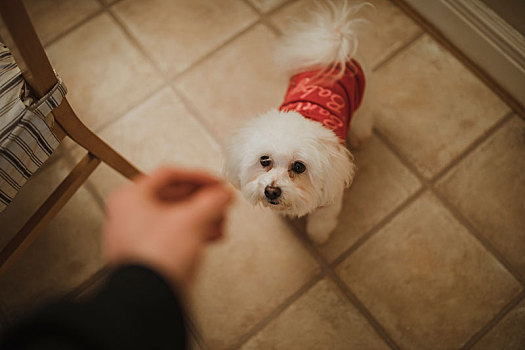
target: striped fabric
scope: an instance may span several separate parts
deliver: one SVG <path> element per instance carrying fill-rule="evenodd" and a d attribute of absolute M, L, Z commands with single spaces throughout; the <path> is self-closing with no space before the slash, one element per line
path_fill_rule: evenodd
<path fill-rule="evenodd" d="M 52 109 L 59 105 L 67 90 L 61 81 L 45 96 L 33 104 L 31 99 L 27 97 L 27 91 L 23 77 L 11 54 L 6 46 L 0 43 L 0 211 L 4 210 L 7 205 L 12 201 L 16 194 L 31 176 L 49 157 L 58 146 L 60 142 L 53 133 L 44 120 Z"/>

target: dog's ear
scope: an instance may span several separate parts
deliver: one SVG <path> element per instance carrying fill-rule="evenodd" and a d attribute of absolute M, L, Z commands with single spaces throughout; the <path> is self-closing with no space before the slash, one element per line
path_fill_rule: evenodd
<path fill-rule="evenodd" d="M 315 186 L 322 189 L 321 198 L 321 202 L 330 203 L 340 196 L 344 189 L 350 186 L 353 180 L 355 172 L 355 163 L 352 155 L 346 147 L 339 143 L 337 139 L 333 137 L 329 138 L 323 138 L 321 137 L 316 148 L 316 159 L 318 159 L 315 169 L 312 169 L 311 176 Z"/>
<path fill-rule="evenodd" d="M 242 153 L 243 148 L 240 144 L 240 134 L 234 134 L 230 139 L 227 145 L 226 150 L 226 155 L 223 167 L 223 174 L 227 181 L 228 181 L 236 188 L 240 190 L 241 184 L 241 180 L 242 164 L 243 160 Z"/>
<path fill-rule="evenodd" d="M 337 151 L 331 154 L 332 159 L 331 162 L 334 166 L 334 175 L 343 183 L 345 188 L 349 188 L 352 183 L 355 175 L 356 168 L 353 156 L 346 146 L 339 144 L 336 145 Z"/>

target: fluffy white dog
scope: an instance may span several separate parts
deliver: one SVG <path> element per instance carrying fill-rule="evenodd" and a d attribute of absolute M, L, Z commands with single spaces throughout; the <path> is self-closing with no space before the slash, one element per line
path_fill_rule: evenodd
<path fill-rule="evenodd" d="M 316 11 L 311 13 L 310 19 L 302 23 L 295 23 L 290 33 L 286 34 L 283 43 L 276 56 L 279 64 L 292 76 L 285 100 L 279 109 L 273 109 L 252 120 L 232 137 L 229 143 L 225 168 L 226 177 L 253 204 L 266 206 L 285 215 L 296 217 L 307 215 L 307 232 L 311 240 L 319 244 L 324 243 L 337 224 L 337 219 L 342 207 L 343 192 L 352 182 L 355 171 L 353 157 L 344 144 L 352 120 L 349 140 L 352 145 L 359 145 L 372 133 L 372 121 L 369 113 L 363 113 L 360 107 L 359 116 L 353 115 L 363 102 L 365 81 L 363 70 L 354 57 L 357 50 L 357 28 L 365 21 L 354 16 L 365 4 L 352 5 L 343 0 L 318 4 Z"/>

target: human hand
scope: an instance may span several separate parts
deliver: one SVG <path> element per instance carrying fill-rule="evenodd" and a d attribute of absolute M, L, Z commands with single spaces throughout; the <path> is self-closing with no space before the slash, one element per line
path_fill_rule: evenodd
<path fill-rule="evenodd" d="M 108 200 L 106 205 L 107 217 L 104 230 L 103 242 L 105 253 L 111 265 L 120 265 L 130 263 L 137 263 L 153 268 L 175 285 L 184 287 L 191 281 L 202 249 L 211 241 L 218 239 L 222 236 L 222 228 L 227 208 L 232 200 L 233 194 L 220 180 L 203 172 L 170 168 L 162 168 L 155 171 L 149 176 L 142 176 L 133 183 L 117 190 Z"/>

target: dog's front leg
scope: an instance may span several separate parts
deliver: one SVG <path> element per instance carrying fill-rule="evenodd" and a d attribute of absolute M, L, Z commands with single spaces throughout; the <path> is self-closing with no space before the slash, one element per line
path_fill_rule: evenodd
<path fill-rule="evenodd" d="M 322 244 L 327 241 L 332 231 L 337 227 L 338 217 L 342 207 L 342 195 L 332 204 L 318 208 L 308 215 L 306 229 L 308 235 L 311 240 L 317 244 Z"/>

